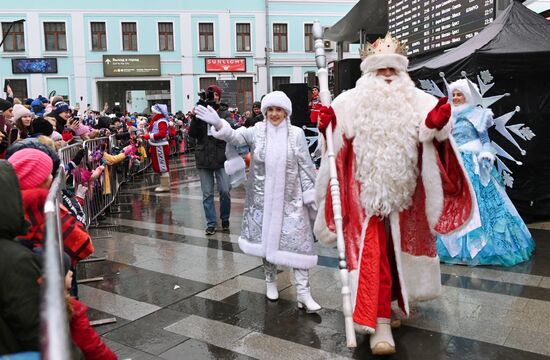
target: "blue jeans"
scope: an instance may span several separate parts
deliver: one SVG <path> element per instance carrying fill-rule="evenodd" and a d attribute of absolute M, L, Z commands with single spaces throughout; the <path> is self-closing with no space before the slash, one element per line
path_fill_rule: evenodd
<path fill-rule="evenodd" d="M 223 168 L 213 170 L 211 169 L 198 169 L 201 184 L 201 188 L 203 195 L 203 205 L 208 227 L 215 227 L 217 222 L 216 219 L 216 213 L 214 203 L 214 177 L 215 175 L 220 197 L 220 217 L 223 222 L 229 221 L 231 207 L 230 194 L 230 184 L 229 177 Z"/>

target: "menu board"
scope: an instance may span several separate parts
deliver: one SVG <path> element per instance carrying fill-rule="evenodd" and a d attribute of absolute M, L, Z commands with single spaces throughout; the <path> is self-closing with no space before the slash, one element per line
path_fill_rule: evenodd
<path fill-rule="evenodd" d="M 388 0 L 388 21 L 390 33 L 398 38 L 408 46 L 408 55 L 416 56 L 424 53 L 456 46 L 474 36 L 495 19 L 495 0 Z"/>

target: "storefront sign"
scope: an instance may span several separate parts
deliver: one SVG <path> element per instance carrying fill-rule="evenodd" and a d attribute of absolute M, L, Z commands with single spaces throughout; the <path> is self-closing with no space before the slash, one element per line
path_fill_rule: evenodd
<path fill-rule="evenodd" d="M 246 72 L 246 58 L 205 58 L 205 72 Z"/>
<path fill-rule="evenodd" d="M 147 76 L 161 76 L 160 65 L 160 55 L 103 55 L 103 69 L 105 77 L 124 77 Z"/>

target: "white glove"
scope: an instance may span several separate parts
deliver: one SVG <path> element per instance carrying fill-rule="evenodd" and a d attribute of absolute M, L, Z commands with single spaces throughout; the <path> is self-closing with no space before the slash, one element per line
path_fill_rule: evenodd
<path fill-rule="evenodd" d="M 75 196 L 81 198 L 81 199 L 85 199 L 86 193 L 88 189 L 88 188 L 80 184 L 79 184 L 76 191 Z"/>
<path fill-rule="evenodd" d="M 210 106 L 206 107 L 200 105 L 195 108 L 195 113 L 198 118 L 207 123 L 214 126 L 216 130 L 220 130 L 221 129 L 223 124 L 222 121 L 218 115 L 217 111 Z"/>

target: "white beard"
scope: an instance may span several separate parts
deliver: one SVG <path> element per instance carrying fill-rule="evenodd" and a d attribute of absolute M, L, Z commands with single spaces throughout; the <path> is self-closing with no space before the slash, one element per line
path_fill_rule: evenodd
<path fill-rule="evenodd" d="M 372 73 L 364 74 L 358 81 L 356 87 L 358 104 L 353 123 L 355 135 L 353 142 L 356 162 L 356 176 L 361 185 L 361 202 L 367 216 L 387 216 L 394 211 L 402 211 L 410 206 L 413 194 L 417 183 L 418 169 L 418 132 L 421 119 L 415 109 L 414 83 L 410 79 L 406 73 L 401 73 L 389 84 L 382 78 Z"/>

